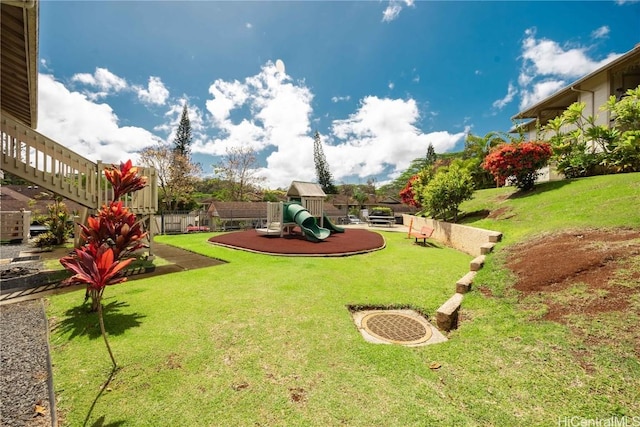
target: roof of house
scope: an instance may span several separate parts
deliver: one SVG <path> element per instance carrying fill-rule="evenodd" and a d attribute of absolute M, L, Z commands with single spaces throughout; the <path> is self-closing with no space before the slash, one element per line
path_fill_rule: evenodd
<path fill-rule="evenodd" d="M 230 202 L 212 201 L 208 211 L 209 216 L 225 219 L 249 219 L 266 217 L 267 213 L 267 202 Z"/>
<path fill-rule="evenodd" d="M 624 54 L 567 86 L 544 99 L 513 116 L 512 120 L 531 118 L 537 118 L 540 111 L 545 110 L 552 110 L 563 111 L 575 101 L 576 93 L 574 89 L 595 76 L 601 73 L 621 66 L 625 66 L 634 61 L 640 60 L 640 42 L 631 50 Z"/>
<path fill-rule="evenodd" d="M 229 220 L 241 220 L 261 218 L 266 218 L 267 214 L 267 202 L 227 202 L 213 201 L 208 211 L 209 216 Z M 325 202 L 323 207 L 325 216 L 334 217 L 342 216 L 344 214 L 331 204 Z"/>
<path fill-rule="evenodd" d="M 3 0 L 0 4 L 0 35 L 3 47 L 0 51 L 0 61 L 2 65 L 2 78 L 0 84 L 0 103 L 2 111 L 31 128 L 36 128 L 37 122 L 37 98 L 39 2 L 35 0 L 17 0 L 9 1 Z"/>
<path fill-rule="evenodd" d="M 22 209 L 34 213 L 45 214 L 47 211 L 47 206 L 53 202 L 55 196 L 51 193 L 44 190 L 35 185 L 2 185 L 0 188 L 0 211 L 18 211 Z M 72 201 L 64 199 L 63 202 L 66 206 L 69 212 L 79 212 L 82 208 L 82 206 Z"/>
<path fill-rule="evenodd" d="M 327 196 L 318 183 L 298 181 L 292 181 L 292 182 L 287 192 L 287 197 L 319 197 L 323 198 Z"/>

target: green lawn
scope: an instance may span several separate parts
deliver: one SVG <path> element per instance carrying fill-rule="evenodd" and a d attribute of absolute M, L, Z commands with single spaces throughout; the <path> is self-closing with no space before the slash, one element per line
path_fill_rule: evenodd
<path fill-rule="evenodd" d="M 512 278 L 501 266 L 509 245 L 537 233 L 576 227 L 639 226 L 640 173 L 547 184 L 525 197 L 509 197 L 514 189 L 484 190 L 462 208 L 467 212 L 501 208 L 513 215 L 506 219 L 478 219 L 467 223 L 505 232 L 505 238 L 478 277 L 497 294 L 490 298 L 475 290 L 465 296 L 460 328 L 450 334 L 447 343 L 417 348 L 365 343 L 354 326 L 347 305 L 411 306 L 431 315 L 454 292 L 456 281 L 467 272 L 472 257 L 447 248 L 418 247 L 402 233 L 383 232 L 388 247 L 370 254 L 340 258 L 272 257 L 216 247 L 205 242 L 211 234 L 160 236 L 157 240 L 225 260 L 229 264 L 124 283 L 105 290 L 105 322 L 114 354 L 121 367 L 102 391 L 112 369 L 95 314 L 84 314 L 82 291 L 56 296 L 49 300 L 54 381 L 62 425 L 129 426 L 296 426 L 555 425 L 563 417 L 601 418 L 640 415 L 640 364 L 629 343 L 595 349 L 591 355 L 595 369 L 586 372 L 576 360 L 576 350 L 586 346 L 563 325 L 533 319 L 509 290 Z M 428 366 L 435 361 L 443 367 L 433 371 Z"/>

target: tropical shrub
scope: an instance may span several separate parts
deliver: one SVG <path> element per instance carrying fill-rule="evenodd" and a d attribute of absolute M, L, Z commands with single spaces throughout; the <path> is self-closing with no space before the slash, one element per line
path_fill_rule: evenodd
<path fill-rule="evenodd" d="M 492 131 L 482 137 L 468 133 L 465 139 L 465 146 L 463 152 L 463 158 L 465 161 L 465 166 L 470 173 L 473 179 L 475 189 L 485 189 L 495 186 L 495 181 L 492 175 L 482 167 L 485 157 L 490 153 L 491 149 L 500 144 L 511 142 L 522 142 L 522 136 L 515 137 L 508 133 Z"/>
<path fill-rule="evenodd" d="M 88 218 L 86 225 L 81 225 L 81 237 L 85 243 L 83 247 L 75 250 L 74 254 L 60 259 L 61 264 L 74 275 L 66 281 L 74 284 L 81 283 L 87 286 L 86 299 L 92 298 L 92 311 L 97 310 L 102 334 L 114 367 L 116 362 L 107 339 L 103 320 L 101 299 L 106 286 L 123 282 L 127 279 L 121 275 L 123 271 L 134 259 L 123 259 L 134 251 L 144 246 L 143 239 L 146 235 L 140 222 L 136 221 L 136 217 L 117 199 L 125 195 L 143 188 L 146 184 L 146 177 L 138 176 L 138 169 L 129 161 L 118 166 L 113 165 L 105 170 L 105 176 L 113 188 L 114 200 L 101 208 L 97 215 Z"/>
<path fill-rule="evenodd" d="M 434 175 L 437 167 L 437 165 L 431 165 L 421 170 L 410 178 L 407 182 L 405 186 L 400 192 L 401 201 L 406 204 L 419 208 L 422 206 L 420 200 L 419 195 L 423 187 L 427 185 Z"/>
<path fill-rule="evenodd" d="M 36 215 L 35 222 L 45 225 L 48 229 L 48 231 L 37 236 L 33 242 L 34 246 L 41 248 L 55 246 L 64 244 L 73 231 L 74 225 L 72 220 L 73 216 L 68 211 L 66 205 L 62 202 L 60 198 L 56 198 L 53 202 L 47 205 L 47 214 Z"/>
<path fill-rule="evenodd" d="M 37 248 L 50 248 L 58 245 L 58 237 L 50 231 L 47 231 L 37 235 L 33 240 L 33 245 Z"/>
<path fill-rule="evenodd" d="M 596 118 L 592 116 L 585 117 L 583 113 L 586 104 L 582 102 L 576 102 L 568 107 L 561 115 L 549 121 L 543 130 L 551 131 L 552 135 L 549 140 L 552 147 L 552 155 L 551 160 L 556 163 L 556 169 L 566 177 L 571 178 L 590 176 L 598 174 L 602 172 L 600 165 L 604 164 L 604 160 L 610 143 L 615 137 L 615 131 L 604 126 L 595 124 Z"/>
<path fill-rule="evenodd" d="M 494 177 L 498 186 L 504 185 L 507 179 L 512 179 L 515 186 L 523 191 L 533 188 L 535 181 L 539 174 L 537 171 L 548 163 L 552 153 L 550 144 L 543 142 L 534 141 L 529 142 L 506 144 L 501 144 L 491 151 L 485 158 L 483 164 L 483 168 L 491 173 Z"/>
<path fill-rule="evenodd" d="M 392 216 L 393 212 L 391 208 L 388 207 L 376 206 L 370 209 L 370 217 L 371 215 L 376 216 Z"/>
<path fill-rule="evenodd" d="M 44 222 L 44 223 L 55 237 L 56 241 L 56 245 L 64 244 L 73 231 L 74 224 L 72 220 L 72 216 L 68 211 L 66 206 L 59 198 L 47 206 L 48 214 Z"/>
<path fill-rule="evenodd" d="M 464 167 L 458 162 L 454 162 L 449 167 L 439 169 L 435 176 L 431 179 L 427 185 L 422 188 L 419 196 L 421 204 L 425 210 L 422 212 L 428 214 L 434 218 L 440 218 L 446 220 L 453 219 L 453 222 L 457 222 L 459 210 L 459 205 L 464 201 L 472 198 L 474 187 L 472 176 L 468 169 Z"/>
<path fill-rule="evenodd" d="M 610 127 L 596 124 L 597 117 L 584 115 L 585 103 L 577 102 L 568 107 L 561 115 L 549 121 L 543 129 L 551 132 L 550 142 L 553 148 L 552 160 L 557 163 L 557 170 L 568 178 L 596 175 L 604 173 L 615 173 L 640 171 L 640 85 L 636 89 L 629 89 L 620 100 L 612 95 L 607 102 L 600 107 L 601 111 L 609 111 L 613 122 Z"/>
<path fill-rule="evenodd" d="M 420 177 L 416 174 L 411 177 L 407 182 L 404 188 L 399 193 L 402 203 L 412 206 L 416 207 L 420 207 L 419 205 L 419 201 L 416 199 L 413 187 L 415 183 Z"/>
<path fill-rule="evenodd" d="M 601 110 L 609 110 L 611 114 L 615 131 L 615 138 L 612 139 L 607 147 L 608 153 L 605 163 L 616 172 L 635 172 L 640 171 L 640 85 L 637 88 L 628 90 L 623 97 L 619 100 L 612 96 L 605 105 L 601 106 Z"/>

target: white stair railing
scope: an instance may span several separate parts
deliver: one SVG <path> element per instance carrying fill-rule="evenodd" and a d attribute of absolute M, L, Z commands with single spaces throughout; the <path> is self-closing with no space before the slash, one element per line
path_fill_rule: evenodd
<path fill-rule="evenodd" d="M 95 163 L 34 130 L 3 114 L 0 119 L 1 139 L 1 169 L 35 184 L 62 197 L 72 200 L 90 209 L 97 209 L 103 204 L 112 199 L 110 189 L 104 177 L 104 166 L 101 162 Z M 149 185 L 124 200 L 126 206 L 135 214 L 154 214 L 157 210 L 157 176 L 154 168 L 143 168 L 141 173 L 149 178 Z"/>

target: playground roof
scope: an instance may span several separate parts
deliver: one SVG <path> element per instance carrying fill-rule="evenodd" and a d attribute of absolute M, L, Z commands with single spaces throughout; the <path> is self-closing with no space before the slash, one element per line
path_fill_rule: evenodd
<path fill-rule="evenodd" d="M 325 198 L 326 195 L 319 184 L 310 182 L 292 181 L 292 182 L 287 193 L 287 197 L 312 197 Z"/>

